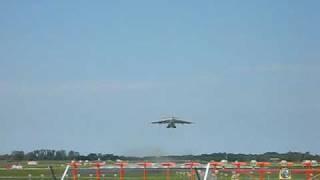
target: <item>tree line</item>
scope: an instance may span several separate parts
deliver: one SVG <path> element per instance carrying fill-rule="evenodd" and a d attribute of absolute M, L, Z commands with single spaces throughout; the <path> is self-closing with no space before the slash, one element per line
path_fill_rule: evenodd
<path fill-rule="evenodd" d="M 35 151 L 25 153 L 24 151 L 12 151 L 11 154 L 6 154 L 0 155 L 0 160 L 15 161 L 32 160 L 36 161 L 41 160 L 87 160 L 92 161 L 100 159 L 104 161 L 109 160 L 114 161 L 119 159 L 123 160 L 132 161 L 140 161 L 144 160 L 153 161 L 163 161 L 167 160 L 174 161 L 178 161 L 191 160 L 207 162 L 212 160 L 219 161 L 223 160 L 234 161 L 249 161 L 253 160 L 262 161 L 268 161 L 285 160 L 295 162 L 306 160 L 315 160 L 320 161 L 320 156 L 317 154 L 312 154 L 308 152 L 292 152 L 282 153 L 272 152 L 268 152 L 261 154 L 246 154 L 224 153 L 216 153 L 196 155 L 185 155 L 163 156 L 147 156 L 143 157 L 125 156 L 120 156 L 112 154 L 92 153 L 86 154 L 88 155 L 83 155 L 78 152 L 74 151 L 41 149 L 42 150 L 33 150 Z"/>
<path fill-rule="evenodd" d="M 91 153 L 87 155 L 82 155 L 78 152 L 71 150 L 72 151 L 60 150 L 41 149 L 39 150 L 33 150 L 35 151 L 25 153 L 24 151 L 13 151 L 9 154 L 0 155 L 0 160 L 6 160 L 11 161 L 9 160 L 16 161 L 21 161 L 25 160 L 29 161 L 48 160 L 89 160 L 91 161 L 99 159 L 104 160 L 116 160 L 120 158 L 120 156 L 118 156 L 111 154 Z"/>

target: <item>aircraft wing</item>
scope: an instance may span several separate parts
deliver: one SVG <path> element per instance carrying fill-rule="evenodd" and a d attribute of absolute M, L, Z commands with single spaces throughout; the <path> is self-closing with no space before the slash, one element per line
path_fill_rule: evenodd
<path fill-rule="evenodd" d="M 151 123 L 153 124 L 163 124 L 170 123 L 170 120 L 161 120 L 163 121 L 157 121 Z"/>
<path fill-rule="evenodd" d="M 179 124 L 192 124 L 193 122 L 186 121 L 180 120 L 175 120 L 172 122 Z"/>

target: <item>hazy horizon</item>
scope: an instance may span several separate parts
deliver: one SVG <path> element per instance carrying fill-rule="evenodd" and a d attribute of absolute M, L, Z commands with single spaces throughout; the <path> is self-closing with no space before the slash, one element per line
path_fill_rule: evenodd
<path fill-rule="evenodd" d="M 193 156 L 197 156 L 205 154 L 209 155 L 212 154 L 219 153 L 232 154 L 236 154 L 255 155 L 261 155 L 267 153 L 276 153 L 283 154 L 291 152 L 293 152 L 294 151 L 290 151 L 286 152 L 270 152 L 252 153 L 240 153 L 222 152 L 214 152 L 208 153 L 190 154 L 156 154 L 158 153 L 142 155 L 128 154 L 119 154 L 111 152 L 87 152 L 83 153 L 79 152 L 80 154 L 80 155 L 84 155 L 86 156 L 90 154 L 90 153 L 99 154 L 112 154 L 116 156 L 136 157 L 140 158 L 145 157 L 156 157 L 179 156 L 186 156 L 190 155 Z M 78 152 L 79 151 L 74 150 L 56 149 L 47 149 L 50 150 L 54 150 L 56 151 L 65 150 L 67 154 L 70 151 Z M 301 152 L 296 152 L 299 153 L 309 153 L 312 155 L 320 155 L 320 153 Z M 12 152 L 2 153 L 0 153 L 0 155 L 10 155 L 13 151 Z M 25 155 L 27 154 L 25 153 L 34 152 L 32 151 L 16 150 L 19 151 L 24 151 Z M 38 150 L 47 150 L 45 149 L 35 149 Z"/>

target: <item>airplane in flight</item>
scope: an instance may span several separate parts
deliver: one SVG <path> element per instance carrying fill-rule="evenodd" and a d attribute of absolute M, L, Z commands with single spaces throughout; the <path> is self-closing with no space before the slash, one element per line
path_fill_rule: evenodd
<path fill-rule="evenodd" d="M 168 124 L 167 127 L 168 128 L 176 128 L 176 124 L 193 124 L 193 122 L 192 122 L 181 120 L 176 117 L 172 116 L 172 117 L 165 118 L 160 121 L 156 121 L 151 123 L 154 124 Z"/>

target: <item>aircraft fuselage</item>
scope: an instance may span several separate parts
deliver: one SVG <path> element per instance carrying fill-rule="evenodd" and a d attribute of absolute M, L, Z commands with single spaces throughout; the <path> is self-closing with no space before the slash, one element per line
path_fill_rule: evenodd
<path fill-rule="evenodd" d="M 174 122 L 172 122 L 168 124 L 167 127 L 168 128 L 176 128 L 176 126 Z"/>

